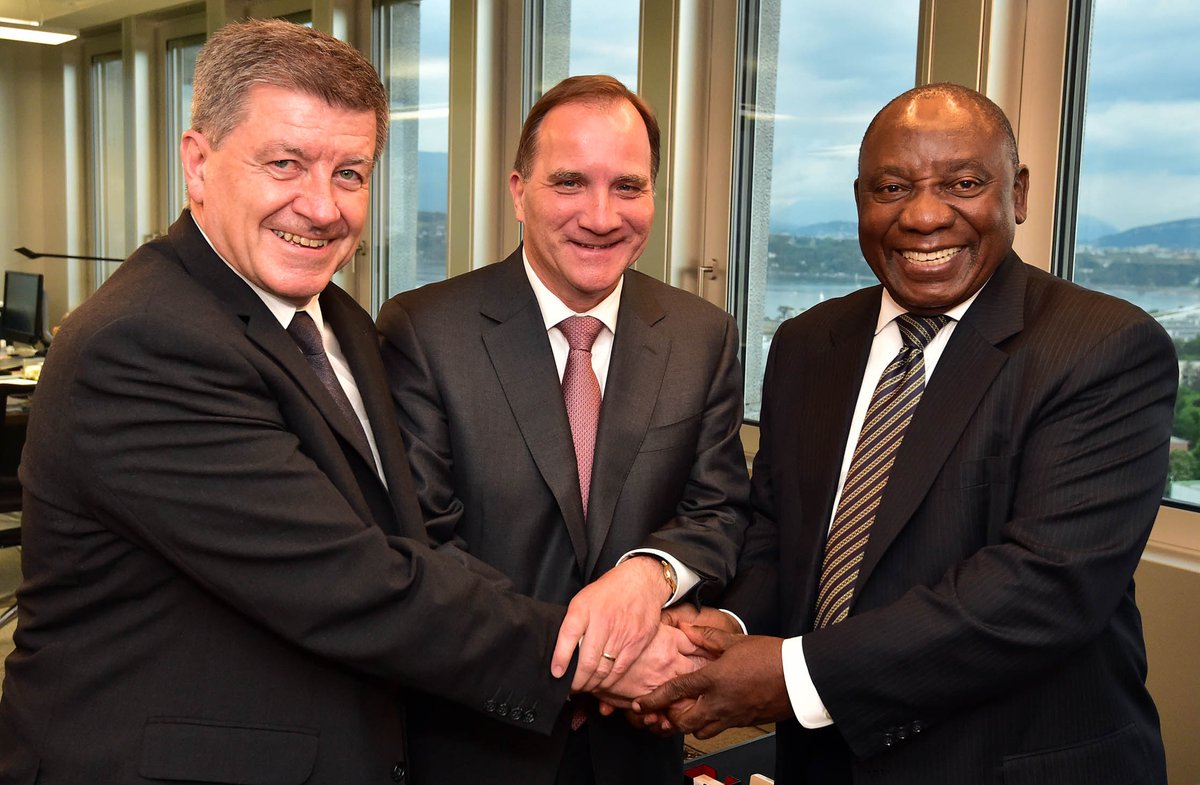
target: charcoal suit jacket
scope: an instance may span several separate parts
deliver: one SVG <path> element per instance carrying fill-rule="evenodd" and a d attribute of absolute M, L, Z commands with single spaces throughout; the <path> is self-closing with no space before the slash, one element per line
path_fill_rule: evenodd
<path fill-rule="evenodd" d="M 360 453 L 342 415 L 290 337 L 255 293 L 213 252 L 186 211 L 167 235 L 140 248 L 64 325 L 47 357 L 30 420 L 21 477 L 25 491 L 20 615 L 0 701 L 0 783 L 392 783 L 409 781 L 403 703 L 414 684 L 528 732 L 549 733 L 570 681 L 550 679 L 549 661 L 563 609 L 499 591 L 428 548 L 370 317 L 335 285 L 321 293 L 321 309 L 338 339 L 363 398 L 383 465 L 382 481 L 369 454 Z"/>
<path fill-rule="evenodd" d="M 1123 301 L 1081 288 L 1026 265 L 1011 253 L 979 294 L 949 339 L 895 459 L 857 580 L 849 618 L 831 627 L 812 632 L 818 575 L 847 436 L 879 312 L 880 286 L 818 305 L 781 326 L 771 349 L 764 382 L 761 449 L 754 466 L 754 515 L 739 576 L 724 602 L 756 631 L 801 636 L 809 672 L 835 725 L 816 732 L 787 721 L 779 726 L 777 783 L 1147 783 L 1166 782 L 1157 712 L 1145 687 L 1146 659 L 1132 578 L 1164 490 L 1178 371 L 1172 342 L 1151 316 Z"/>
<path fill-rule="evenodd" d="M 668 552 L 702 576 L 701 594 L 720 591 L 732 575 L 745 522 L 749 480 L 739 435 L 742 405 L 737 328 L 726 313 L 698 298 L 633 271 L 626 271 L 598 429 L 587 520 L 585 525 L 572 439 L 547 330 L 518 249 L 506 261 L 395 297 L 383 306 L 379 319 L 384 358 L 430 535 L 477 570 L 540 600 L 564 604 L 630 550 L 647 547 Z M 570 711 L 563 713 L 551 739 L 520 734 L 437 700 L 411 719 L 419 783 L 552 783 L 563 754 Z M 680 743 L 632 730 L 622 718 L 593 716 L 587 728 L 598 785 L 676 782 L 681 772 Z"/>

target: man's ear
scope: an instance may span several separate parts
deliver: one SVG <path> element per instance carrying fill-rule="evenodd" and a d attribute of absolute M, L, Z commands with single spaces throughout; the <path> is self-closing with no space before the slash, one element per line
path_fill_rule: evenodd
<path fill-rule="evenodd" d="M 520 174 L 515 170 L 510 174 L 509 187 L 513 203 L 515 219 L 519 222 L 524 224 L 523 197 L 525 183 Z"/>
<path fill-rule="evenodd" d="M 1013 192 L 1014 217 L 1016 224 L 1022 224 L 1027 218 L 1027 204 L 1029 177 L 1028 167 L 1022 164 L 1018 168 L 1014 181 Z"/>
<path fill-rule="evenodd" d="M 203 204 L 204 200 L 205 166 L 212 150 L 205 136 L 197 131 L 190 129 L 183 133 L 180 144 L 180 157 L 187 186 L 187 195 L 189 204 Z"/>

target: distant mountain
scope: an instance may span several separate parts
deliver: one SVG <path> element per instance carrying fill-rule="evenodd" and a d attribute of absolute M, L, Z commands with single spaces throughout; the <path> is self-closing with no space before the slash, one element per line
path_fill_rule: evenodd
<path fill-rule="evenodd" d="M 1200 218 L 1185 219 L 1138 227 L 1118 232 L 1112 224 L 1088 215 L 1081 215 L 1078 220 L 1076 240 L 1077 244 L 1097 249 L 1120 249 L 1153 246 L 1171 250 L 1200 250 Z M 775 234 L 822 239 L 847 240 L 857 239 L 857 223 L 853 221 L 833 221 L 805 224 L 776 219 L 771 221 L 771 233 Z"/>
<path fill-rule="evenodd" d="M 791 235 L 797 237 L 807 237 L 825 239 L 857 239 L 858 235 L 857 225 L 856 221 L 829 221 L 812 224 L 800 225 L 773 221 L 771 225 L 772 233 Z"/>
<path fill-rule="evenodd" d="M 1105 236 L 1114 234 L 1118 232 L 1117 227 L 1103 220 L 1084 214 L 1078 216 L 1076 227 L 1076 244 L 1094 244 L 1096 240 Z"/>
<path fill-rule="evenodd" d="M 1181 250 L 1189 250 L 1200 249 L 1200 218 L 1193 218 L 1137 227 L 1118 233 L 1105 235 L 1085 244 L 1098 248 L 1132 248 L 1144 246 L 1157 246 L 1164 249 Z"/>

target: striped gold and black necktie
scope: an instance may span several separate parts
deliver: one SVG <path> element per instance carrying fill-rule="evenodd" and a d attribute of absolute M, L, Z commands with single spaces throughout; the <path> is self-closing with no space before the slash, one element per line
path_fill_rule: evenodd
<path fill-rule="evenodd" d="M 819 628 L 842 621 L 848 614 L 860 565 L 896 453 L 924 389 L 924 348 L 951 318 L 947 316 L 916 316 L 905 313 L 896 318 L 903 342 L 901 350 L 883 372 L 871 398 L 833 522 L 828 535 L 820 576 L 814 627 Z"/>

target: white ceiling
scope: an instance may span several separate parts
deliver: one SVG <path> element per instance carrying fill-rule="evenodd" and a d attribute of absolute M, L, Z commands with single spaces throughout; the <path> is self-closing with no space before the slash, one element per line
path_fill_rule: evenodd
<path fill-rule="evenodd" d="M 182 4 L 180 0 L 0 0 L 0 17 L 37 21 L 47 25 L 81 29 L 112 22 L 132 14 L 143 13 Z"/>

